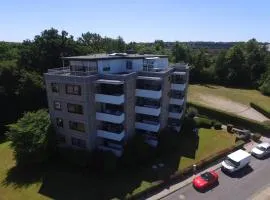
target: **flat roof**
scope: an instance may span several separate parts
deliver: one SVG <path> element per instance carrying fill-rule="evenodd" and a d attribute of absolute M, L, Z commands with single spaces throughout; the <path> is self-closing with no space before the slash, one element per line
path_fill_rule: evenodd
<path fill-rule="evenodd" d="M 251 156 L 249 153 L 241 149 L 238 150 L 228 155 L 229 158 L 237 162 L 238 162 L 243 159 L 248 157 Z"/>
<path fill-rule="evenodd" d="M 145 76 L 138 76 L 137 79 L 141 79 L 148 80 L 158 81 L 163 80 L 159 77 L 155 77 Z"/>
<path fill-rule="evenodd" d="M 62 57 L 63 60 L 99 60 L 116 59 L 124 59 L 128 58 L 132 59 L 139 58 L 137 59 L 144 58 L 152 58 L 154 57 L 165 58 L 169 57 L 167 55 L 163 55 L 149 54 L 130 54 L 120 53 L 108 54 L 102 53 L 100 54 L 93 54 L 80 56 Z"/>
<path fill-rule="evenodd" d="M 96 83 L 101 83 L 106 84 L 119 85 L 125 83 L 123 81 L 115 80 L 103 79 L 99 79 L 94 82 Z"/>

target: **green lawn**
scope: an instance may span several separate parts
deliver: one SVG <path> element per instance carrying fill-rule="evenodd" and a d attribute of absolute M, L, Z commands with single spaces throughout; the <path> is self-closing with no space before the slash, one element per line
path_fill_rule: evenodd
<path fill-rule="evenodd" d="M 199 96 L 202 95 L 213 95 L 218 97 L 222 97 L 237 102 L 247 105 L 251 102 L 257 103 L 259 104 L 265 109 L 270 111 L 270 97 L 262 95 L 259 91 L 255 90 L 243 89 L 227 88 L 222 86 L 212 85 L 189 85 L 188 94 L 188 101 L 198 103 L 200 103 L 200 99 Z"/>
<path fill-rule="evenodd" d="M 152 170 L 151 166 L 145 167 L 131 171 L 132 170 L 120 170 L 113 174 L 105 176 L 97 175 L 93 173 L 87 173 L 82 170 L 66 165 L 59 163 L 51 164 L 40 169 L 35 168 L 22 170 L 14 167 L 15 163 L 12 157 L 12 153 L 8 142 L 1 143 L 0 146 L 0 200 L 6 200 L 29 199 L 33 200 L 42 199 L 107 199 L 117 197 L 121 199 L 128 193 L 136 193 L 146 188 L 151 186 L 153 182 L 172 174 L 176 171 L 192 164 L 197 161 L 225 148 L 232 146 L 235 140 L 233 136 L 224 132 L 210 129 L 200 129 L 199 133 L 200 137 L 197 151 L 193 141 L 189 138 L 182 137 L 181 141 L 178 142 L 182 150 L 172 155 L 168 155 L 156 162 L 162 162 L 166 165 L 162 170 L 158 171 Z"/>
<path fill-rule="evenodd" d="M 179 163 L 179 165 L 178 169 L 180 170 L 191 165 L 216 153 L 222 150 L 230 147 L 235 144 L 235 137 L 225 131 L 221 130 L 207 129 L 200 129 L 199 132 L 200 139 L 199 142 L 198 149 L 196 152 L 195 158 L 182 157 Z"/>

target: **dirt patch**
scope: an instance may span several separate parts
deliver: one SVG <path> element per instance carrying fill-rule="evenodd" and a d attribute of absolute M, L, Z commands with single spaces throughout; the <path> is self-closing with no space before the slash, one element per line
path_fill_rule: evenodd
<path fill-rule="evenodd" d="M 199 94 L 198 97 L 199 98 L 197 102 L 208 106 L 211 107 L 229 112 L 236 114 L 240 116 L 244 117 L 261 122 L 269 120 L 269 119 L 254 109 L 246 105 L 236 102 L 230 100 L 222 97 L 218 97 L 213 95 L 207 95 Z"/>

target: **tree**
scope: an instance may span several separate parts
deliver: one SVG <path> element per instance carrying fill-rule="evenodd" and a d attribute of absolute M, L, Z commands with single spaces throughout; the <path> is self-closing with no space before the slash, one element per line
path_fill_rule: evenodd
<path fill-rule="evenodd" d="M 174 58 L 174 62 L 188 62 L 190 61 L 190 57 L 188 47 L 177 42 L 176 43 L 173 48 L 172 50 L 172 54 Z"/>
<path fill-rule="evenodd" d="M 19 119 L 16 123 L 8 125 L 8 130 L 7 135 L 11 142 L 11 147 L 13 148 L 15 157 L 17 164 L 28 165 L 28 164 L 39 163 L 44 161 L 48 158 L 49 154 L 50 147 L 52 146 L 53 138 L 54 133 L 52 127 L 48 112 L 45 110 L 39 110 L 35 112 L 28 112 L 24 114 L 22 118 Z"/>
<path fill-rule="evenodd" d="M 19 59 L 18 62 L 19 66 L 24 67 L 28 69 L 32 69 L 41 73 L 47 72 L 47 69 L 61 67 L 62 65 L 61 56 L 71 56 L 77 55 L 81 53 L 77 47 L 77 43 L 74 41 L 73 36 L 69 36 L 66 31 L 62 31 L 59 33 L 57 29 L 52 28 L 48 30 L 44 30 L 40 35 L 35 36 L 34 41 L 27 40 L 23 41 Z"/>
<path fill-rule="evenodd" d="M 215 72 L 218 78 L 219 82 L 220 83 L 226 83 L 228 74 L 229 73 L 228 69 L 225 65 L 226 50 L 225 52 L 224 50 L 220 52 L 216 59 L 215 64 Z"/>

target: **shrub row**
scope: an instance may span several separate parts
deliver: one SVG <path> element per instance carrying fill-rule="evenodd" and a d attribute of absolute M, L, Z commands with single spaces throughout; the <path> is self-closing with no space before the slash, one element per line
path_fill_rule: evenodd
<path fill-rule="evenodd" d="M 270 110 L 267 110 L 259 105 L 259 104 L 251 102 L 250 105 L 250 106 L 256 110 L 261 113 L 265 116 L 269 118 L 270 118 Z"/>
<path fill-rule="evenodd" d="M 188 106 L 191 106 L 196 108 L 200 114 L 209 116 L 210 117 L 216 119 L 225 124 L 229 123 L 230 124 L 234 124 L 238 126 L 241 126 L 245 128 L 249 129 L 253 131 L 262 133 L 263 134 L 270 134 L 270 125 L 262 123 L 239 116 L 235 114 L 224 111 L 222 111 L 195 103 L 188 102 Z"/>
<path fill-rule="evenodd" d="M 222 124 L 219 122 L 215 120 L 211 120 L 205 117 L 197 117 L 195 118 L 196 126 L 199 128 L 209 128 L 214 127 L 216 130 L 221 129 Z"/>
<path fill-rule="evenodd" d="M 129 195 L 124 199 L 137 199 L 148 196 L 156 191 L 174 182 L 175 181 L 181 181 L 188 177 L 192 175 L 193 171 L 193 165 L 190 165 L 182 170 L 177 172 L 169 177 L 167 180 L 162 180 L 154 182 L 153 185 L 142 191 L 133 195 Z M 240 140 L 238 141 L 237 141 L 235 145 L 229 148 L 227 148 L 216 153 L 196 163 L 195 162 L 197 169 L 202 170 L 208 166 L 209 164 L 219 160 L 231 152 L 232 152 L 238 149 L 242 148 L 245 143 L 244 141 Z"/>

